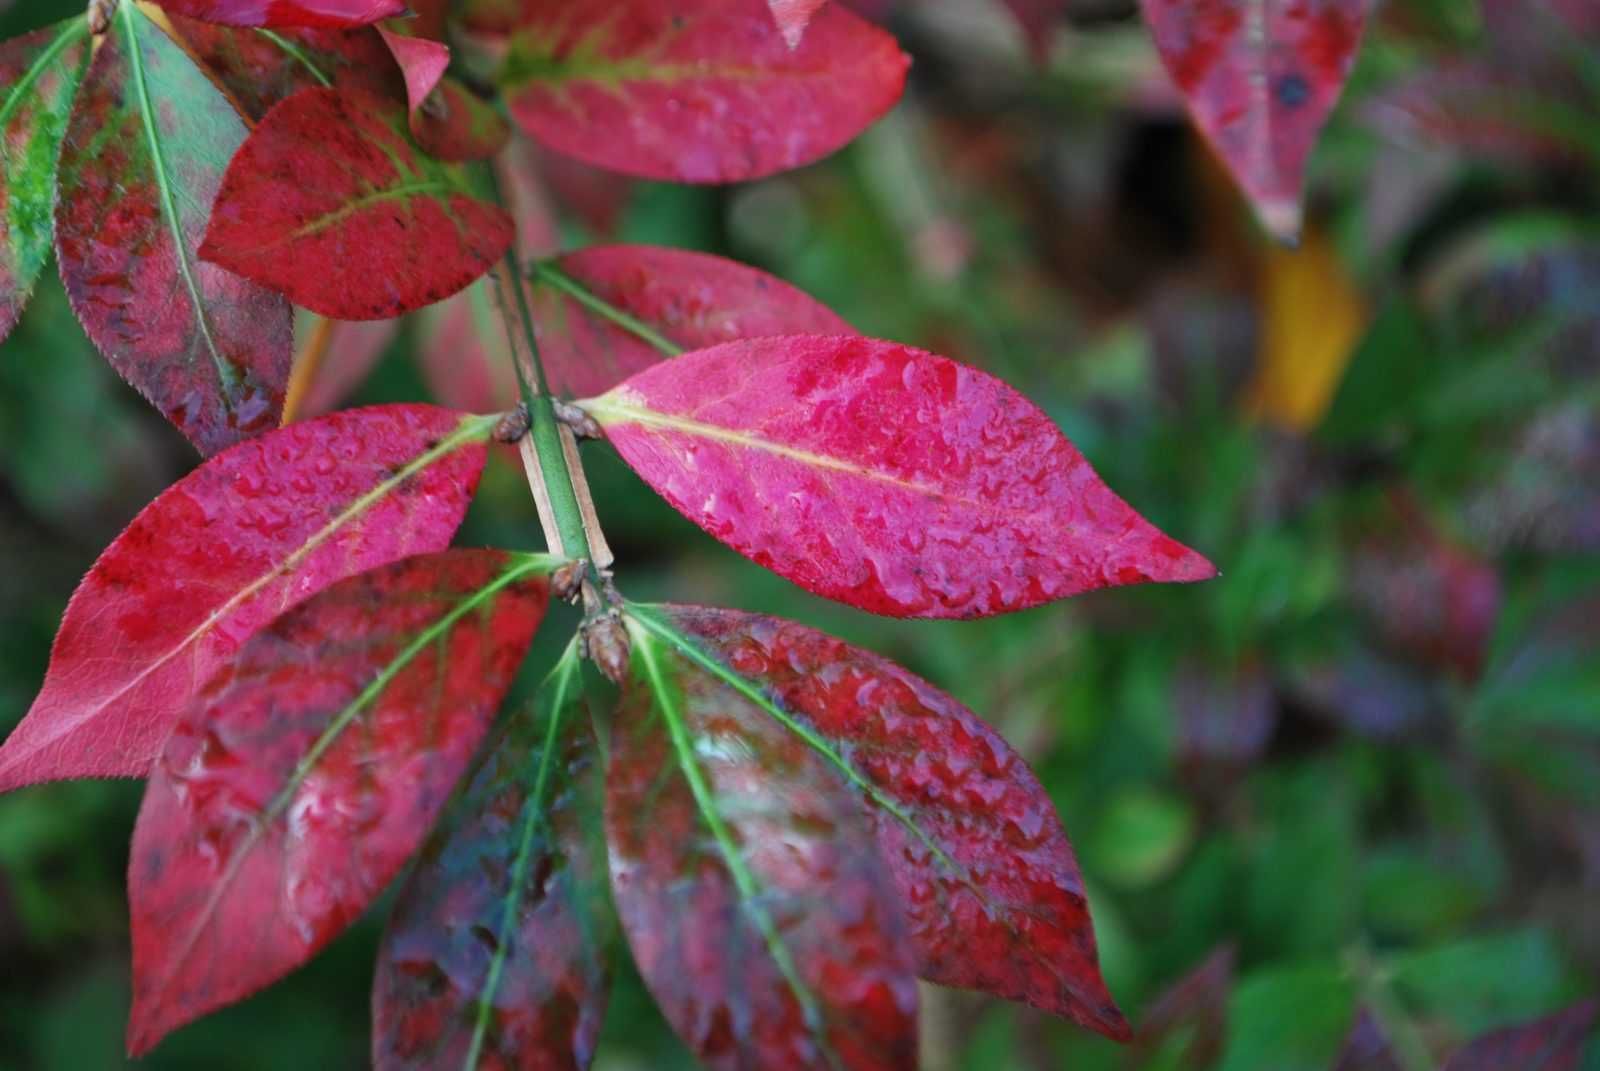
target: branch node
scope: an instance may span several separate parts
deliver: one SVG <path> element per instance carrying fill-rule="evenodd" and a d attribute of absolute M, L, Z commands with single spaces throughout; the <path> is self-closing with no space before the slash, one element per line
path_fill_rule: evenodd
<path fill-rule="evenodd" d="M 619 610 L 610 600 L 616 597 L 609 576 L 601 576 L 601 582 L 607 592 L 604 596 L 590 576 L 585 574 L 580 587 L 585 616 L 580 629 L 585 654 L 609 680 L 620 686 L 627 680 L 631 657 L 631 643 Z"/>
<path fill-rule="evenodd" d="M 495 441 L 505 444 L 515 444 L 526 436 L 531 426 L 531 417 L 527 405 L 519 404 L 504 414 L 495 428 L 493 434 Z"/>
<path fill-rule="evenodd" d="M 89 29 L 92 35 L 98 37 L 103 35 L 109 30 L 118 0 L 89 0 L 87 11 L 87 17 Z"/>
<path fill-rule="evenodd" d="M 552 403 L 557 420 L 568 427 L 581 439 L 603 439 L 603 432 L 600 426 L 589 413 L 576 404 L 554 399 Z"/>

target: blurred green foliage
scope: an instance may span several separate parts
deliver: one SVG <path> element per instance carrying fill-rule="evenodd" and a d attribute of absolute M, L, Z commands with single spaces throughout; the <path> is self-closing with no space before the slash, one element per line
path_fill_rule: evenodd
<path fill-rule="evenodd" d="M 1391 0 L 1369 37 L 1353 84 L 1313 164 L 1312 206 L 1374 312 L 1324 417 L 1312 428 L 1285 428 L 1243 416 L 1242 393 L 1259 360 L 1261 243 L 1168 100 L 1128 3 L 1064 37 L 1049 69 L 1033 69 L 1005 31 L 987 0 L 965 0 L 946 14 L 908 11 L 896 25 L 919 62 L 907 104 L 845 153 L 808 171 L 729 191 L 637 185 L 611 236 L 568 220 L 572 242 L 607 237 L 709 249 L 762 265 L 808 289 L 866 332 L 925 345 L 1003 374 L 1051 412 L 1117 491 L 1157 523 L 1218 562 L 1224 577 L 1201 587 L 1110 592 L 1000 620 L 920 625 L 876 619 L 810 598 L 716 545 L 650 495 L 600 446 L 585 454 L 628 595 L 738 606 L 798 618 L 895 657 L 988 717 L 1028 756 L 1059 807 L 1090 887 L 1109 982 L 1137 1025 L 1173 985 L 1220 947 L 1235 949 L 1233 976 L 1198 985 L 1171 1027 L 1126 1050 L 1017 1006 L 928 989 L 924 1062 L 933 1071 L 1013 1068 L 1294 1070 L 1331 1068 L 1363 1007 L 1404 1051 L 1430 1065 L 1479 1032 L 1545 1015 L 1595 991 L 1600 978 L 1600 339 L 1600 185 L 1591 173 L 1454 154 L 1431 172 L 1421 149 L 1386 142 L 1363 117 L 1390 84 L 1483 43 L 1473 5 L 1449 0 Z M 0 731 L 19 720 L 40 680 L 54 627 L 76 578 L 137 509 L 194 462 L 181 440 L 111 375 L 77 330 L 58 285 L 48 280 L 0 362 Z M 122 880 L 138 785 L 90 783 L 27 789 L 0 802 L 0 1069 L 119 1067 L 128 967 Z M 265 993 L 179 1033 L 141 1065 L 156 1069 L 363 1066 L 370 964 L 385 903 L 312 965 Z M 621 956 L 601 1067 L 691 1067 Z M 535 546 L 538 530 L 520 475 L 497 461 L 462 541 Z M 361 402 L 423 397 L 409 331 L 361 392 Z M 32 0 L 0 14 L 7 37 L 75 5 Z M 1203 1044 L 1205 1007 L 1226 1021 L 1214 1045 Z"/>

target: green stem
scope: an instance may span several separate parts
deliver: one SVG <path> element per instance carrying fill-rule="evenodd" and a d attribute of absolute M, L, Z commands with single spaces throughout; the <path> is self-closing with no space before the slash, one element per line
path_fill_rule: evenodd
<path fill-rule="evenodd" d="M 1435 1064 L 1427 1045 L 1394 994 L 1382 970 L 1365 947 L 1358 947 L 1350 953 L 1350 961 L 1363 999 L 1388 1041 L 1400 1067 L 1407 1071 L 1435 1071 Z"/>
<path fill-rule="evenodd" d="M 644 322 L 600 297 L 551 261 L 536 261 L 530 270 L 535 279 L 567 295 L 584 307 L 633 334 L 668 357 L 675 357 L 686 351 Z"/>

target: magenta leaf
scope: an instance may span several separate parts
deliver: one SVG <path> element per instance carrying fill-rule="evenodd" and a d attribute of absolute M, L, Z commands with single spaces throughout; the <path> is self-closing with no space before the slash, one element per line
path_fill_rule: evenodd
<path fill-rule="evenodd" d="M 683 514 L 749 558 L 815 593 L 873 612 L 909 617 L 960 618 L 1010 612 L 1098 588 L 1149 581 L 1196 581 L 1216 575 L 1207 560 L 1158 531 L 1109 490 L 1045 414 L 1004 383 L 954 361 L 895 343 L 852 337 L 792 336 L 737 341 L 700 350 L 645 369 L 599 398 L 582 403 L 631 467 Z"/>
<path fill-rule="evenodd" d="M 630 608 L 642 632 L 759 709 L 846 778 L 855 790 L 907 915 L 919 974 L 938 984 L 978 989 L 1061 1015 L 1123 1041 L 1130 1033 L 1100 974 L 1089 911 L 1074 854 L 1046 793 L 1026 765 L 988 725 L 948 696 L 878 656 L 792 622 L 727 610 L 665 606 Z"/>
<path fill-rule="evenodd" d="M 503 211 L 479 195 L 465 170 L 426 157 L 411 137 L 405 106 L 353 89 L 307 88 L 271 110 L 229 164 L 200 255 L 288 295 L 295 303 L 338 319 L 365 320 L 393 317 L 450 296 L 486 272 L 512 244 L 513 223 Z"/>
<path fill-rule="evenodd" d="M 60 270 L 73 308 L 91 340 L 112 365 L 207 455 L 277 426 L 291 362 L 291 309 L 283 298 L 198 258 L 197 248 L 229 158 L 246 137 L 246 127 L 230 103 L 180 47 L 130 2 L 118 5 L 78 95 L 61 154 L 55 237 Z"/>
<path fill-rule="evenodd" d="M 636 621 L 630 622 L 633 668 L 615 716 L 607 775 L 606 826 L 613 891 L 621 922 L 642 976 L 667 1019 L 702 1062 L 716 1071 L 746 1068 L 906 1069 L 916 1067 L 916 991 L 900 907 L 850 792 L 824 760 L 744 694 Z"/>
<path fill-rule="evenodd" d="M 309 959 L 365 909 L 422 841 L 481 738 L 526 653 L 548 601 L 550 558 L 492 551 L 451 551 L 399 561 L 341 582 L 272 622 L 211 678 L 178 720 L 155 765 L 134 834 L 129 876 L 134 981 L 128 1040 L 129 1054 L 142 1055 L 171 1030 L 269 984 Z"/>
<path fill-rule="evenodd" d="M 530 134 L 555 149 L 595 165 L 646 178 L 705 183 L 744 181 L 808 164 L 840 148 L 888 110 L 900 97 L 908 62 L 892 37 L 834 3 L 813 17 L 802 41 L 791 49 L 764 0 L 615 0 L 576 6 L 564 0 L 526 0 L 518 17 L 501 77 L 514 119 Z"/>
<path fill-rule="evenodd" d="M 798 47 L 811 20 L 828 0 L 768 0 L 772 15 L 785 40 L 791 48 Z"/>
<path fill-rule="evenodd" d="M 494 1067 L 581 1071 L 592 1061 L 606 1001 L 604 843 L 597 835 L 601 802 L 596 751 L 583 700 L 581 669 L 574 646 L 541 689 L 535 708 L 512 715 L 489 742 L 483 759 L 431 837 L 400 896 L 380 949 L 373 995 L 375 1068 Z"/>
<path fill-rule="evenodd" d="M 1266 228 L 1277 237 L 1294 240 L 1300 232 L 1305 168 L 1317 137 L 1340 96 L 1356 55 L 1369 0 L 1141 0 L 1144 15 L 1169 74 L 1185 97 L 1195 122 L 1229 167 Z"/>
<path fill-rule="evenodd" d="M 340 579 L 409 555 L 442 549 L 450 543 L 475 489 L 495 417 L 468 417 L 426 406 L 396 405 L 340 413 L 282 429 L 216 456 L 156 499 L 100 557 L 73 596 L 59 630 L 42 690 L 24 719 L 0 749 L 0 792 L 36 782 L 82 777 L 145 777 L 173 721 L 192 704 L 197 687 L 234 659 L 243 643 L 285 609 Z"/>
<path fill-rule="evenodd" d="M 586 248 L 534 266 L 534 310 L 540 345 L 555 390 L 579 396 L 603 393 L 630 375 L 679 353 L 739 339 L 792 334 L 854 334 L 849 324 L 807 294 L 762 271 L 717 256 L 638 244 Z"/>

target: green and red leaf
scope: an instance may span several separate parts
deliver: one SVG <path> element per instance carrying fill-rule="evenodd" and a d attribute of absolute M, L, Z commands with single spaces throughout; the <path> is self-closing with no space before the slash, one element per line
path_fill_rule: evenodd
<path fill-rule="evenodd" d="M 361 89 L 382 97 L 401 99 L 404 93 L 403 81 L 377 31 L 369 27 L 350 30 L 306 28 L 266 32 L 172 17 L 173 22 L 183 40 L 249 120 L 258 123 L 273 106 L 302 89 L 324 86 Z"/>
<path fill-rule="evenodd" d="M 712 1069 L 757 1068 L 912 1069 L 916 1062 L 916 989 L 900 905 L 849 790 L 825 761 L 747 697 L 633 621 L 632 673 L 616 713 L 606 780 L 606 827 L 614 898 L 636 963 L 663 1014 L 702 1062 Z"/>
<path fill-rule="evenodd" d="M 1368 0 L 1142 0 L 1143 13 L 1167 70 L 1185 98 L 1194 121 L 1231 170 L 1266 228 L 1279 238 L 1294 239 L 1300 232 L 1306 164 L 1321 130 L 1341 94 L 1355 58 L 1367 14 Z"/>
<path fill-rule="evenodd" d="M 70 301 L 91 340 L 113 366 L 207 455 L 278 425 L 292 353 L 292 310 L 281 297 L 198 258 L 197 249 L 225 168 L 247 131 L 231 104 L 179 46 L 131 3 L 120 4 L 79 91 L 61 154 L 55 238 L 58 261 Z"/>
<path fill-rule="evenodd" d="M 600 802 L 596 748 L 583 701 L 580 665 L 573 647 L 544 685 L 533 709 L 516 713 L 490 741 L 483 759 L 425 847 L 418 866 L 402 890 L 380 948 L 373 995 L 374 1032 L 373 1061 L 376 1069 L 497 1067 L 579 1071 L 590 1066 L 606 1003 L 605 936 L 607 931 L 604 846 L 596 835 Z"/>
<path fill-rule="evenodd" d="M 631 467 L 685 516 L 750 559 L 815 593 L 873 612 L 905 617 L 962 618 L 1010 612 L 1099 588 L 1150 581 L 1177 582 L 1209 579 L 1216 571 L 1203 557 L 1158 531 L 1111 491 L 1045 414 L 1001 381 L 945 358 L 894 343 L 855 337 L 789 336 L 725 343 L 649 367 L 599 398 L 582 403 Z"/>
<path fill-rule="evenodd" d="M 837 5 L 829 5 L 813 17 L 802 41 L 791 49 L 763 0 L 635 0 L 575 5 L 562 0 L 528 0 L 523 5 L 501 77 L 514 119 L 529 133 L 555 149 L 595 165 L 647 178 L 704 183 L 744 181 L 808 164 L 839 149 L 887 111 L 900 97 L 908 63 L 892 37 Z"/>
<path fill-rule="evenodd" d="M 331 28 L 360 26 L 405 13 L 407 6 L 405 0 L 160 0 L 161 6 L 170 13 L 199 20 L 244 27 L 314 27 Z"/>
<path fill-rule="evenodd" d="M 515 228 L 505 212 L 479 195 L 463 169 L 428 158 L 410 135 L 406 106 L 354 89 L 315 88 L 302 91 L 269 111 L 233 159 L 221 186 L 201 256 L 286 294 L 298 304 L 339 319 L 364 320 L 393 317 L 450 296 L 486 272 L 511 245 Z"/>
<path fill-rule="evenodd" d="M 139 1056 L 180 1025 L 256 991 L 305 962 L 363 911 L 422 842 L 481 739 L 525 655 L 548 602 L 551 559 L 492 551 L 449 551 L 405 560 L 345 580 L 284 615 L 256 635 L 210 679 L 176 723 L 155 765 L 134 834 L 129 874 L 134 998 L 127 1041 L 130 1053 Z"/>
<path fill-rule="evenodd" d="M 88 22 L 80 16 L 0 44 L 0 172 L 0 342 L 8 336 L 16 324 L 51 250 L 52 216 L 57 186 L 57 164 L 74 98 L 90 58 Z"/>
<path fill-rule="evenodd" d="M 919 974 L 930 981 L 1019 1000 L 1124 1041 L 1130 1030 L 1101 978 L 1090 914 L 1075 857 L 1048 795 L 1020 757 L 980 718 L 943 693 L 880 657 L 789 621 L 727 610 L 667 606 L 632 608 L 641 629 L 750 703 L 844 775 L 860 798 L 880 855 L 893 877 L 909 925 Z"/>
<path fill-rule="evenodd" d="M 248 441 L 212 459 L 156 499 L 100 557 L 80 585 L 63 618 L 40 695 L 0 751 L 0 792 L 38 782 L 81 777 L 144 777 L 175 719 L 190 706 L 200 685 L 236 657 L 242 644 L 284 610 L 345 577 L 414 554 L 441 550 L 449 544 L 475 491 L 495 417 L 469 417 L 426 406 L 398 405 L 338 413 Z"/>
<path fill-rule="evenodd" d="M 807 294 L 764 272 L 724 258 L 676 249 L 638 245 L 592 247 L 535 265 L 534 310 L 541 350 L 555 389 L 581 397 L 606 391 L 632 374 L 682 352 L 740 339 L 793 334 L 854 334 L 849 324 Z"/>

